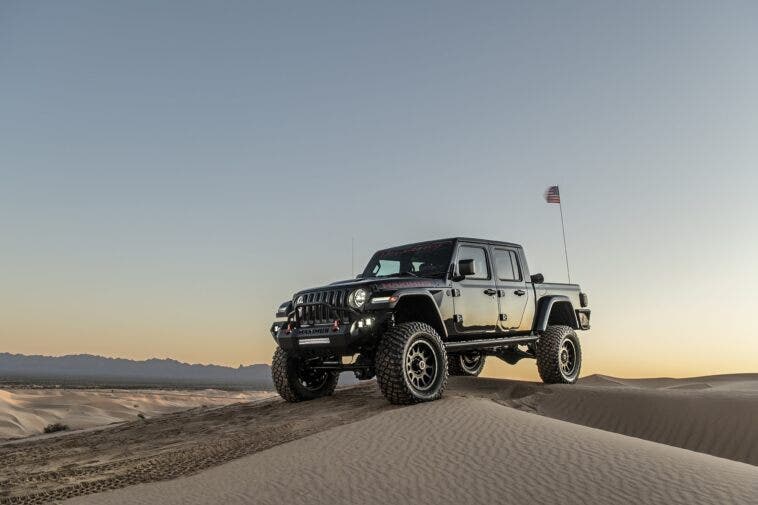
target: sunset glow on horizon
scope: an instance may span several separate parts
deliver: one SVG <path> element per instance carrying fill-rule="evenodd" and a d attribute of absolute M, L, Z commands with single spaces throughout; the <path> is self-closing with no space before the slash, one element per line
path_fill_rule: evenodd
<path fill-rule="evenodd" d="M 572 278 L 589 295 L 593 329 L 580 334 L 584 356 L 582 376 L 597 373 L 621 377 L 690 376 L 758 371 L 758 327 L 753 322 L 758 251 L 758 141 L 757 4 L 681 5 L 584 3 L 569 5 L 440 2 L 434 9 L 418 5 L 299 4 L 296 10 L 276 3 L 215 5 L 195 1 L 160 7 L 151 4 L 47 3 L 45 8 L 10 2 L 0 12 L 0 352 L 51 355 L 83 353 L 137 359 L 156 357 L 233 366 L 270 362 L 275 345 L 268 331 L 278 305 L 298 290 L 350 278 L 353 238 L 356 273 L 379 248 L 450 236 L 469 236 L 523 243 L 532 273 L 541 272 L 549 282 L 567 282 L 559 210 L 542 199 L 545 187 L 560 184 Z M 534 362 L 526 359 L 513 368 L 491 357 L 484 375 L 537 380 Z"/>

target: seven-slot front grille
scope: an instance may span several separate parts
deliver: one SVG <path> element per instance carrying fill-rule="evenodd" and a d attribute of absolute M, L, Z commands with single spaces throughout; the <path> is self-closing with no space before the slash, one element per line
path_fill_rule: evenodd
<path fill-rule="evenodd" d="M 322 290 L 305 293 L 297 297 L 302 296 L 304 306 L 297 310 L 300 322 L 304 324 L 326 324 L 331 323 L 338 318 L 342 319 L 347 315 L 346 311 L 338 310 L 336 311 L 325 305 L 319 305 L 319 303 L 325 303 L 338 308 L 347 308 L 347 302 L 348 290 L 344 289 L 333 289 L 329 290 Z"/>

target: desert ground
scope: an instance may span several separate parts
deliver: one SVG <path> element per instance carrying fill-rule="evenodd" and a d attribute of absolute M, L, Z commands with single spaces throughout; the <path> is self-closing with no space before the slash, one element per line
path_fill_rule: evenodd
<path fill-rule="evenodd" d="M 292 503 L 433 504 L 490 503 L 751 504 L 758 503 L 758 373 L 685 379 L 626 380 L 592 375 L 571 386 L 479 378 L 451 378 L 444 400 L 400 408 L 387 404 L 373 382 L 339 389 L 333 397 L 292 405 L 274 398 L 217 407 L 207 406 L 87 431 L 76 431 L 0 443 L 0 503 L 64 502 L 74 504 L 171 503 Z"/>
<path fill-rule="evenodd" d="M 64 424 L 73 430 L 90 428 L 120 422 L 133 421 L 141 417 L 150 418 L 160 415 L 202 406 L 218 406 L 250 401 L 272 396 L 274 392 L 206 390 L 175 390 L 88 389 L 36 388 L 0 388 L 0 440 L 41 434 L 46 426 L 56 423 Z"/>

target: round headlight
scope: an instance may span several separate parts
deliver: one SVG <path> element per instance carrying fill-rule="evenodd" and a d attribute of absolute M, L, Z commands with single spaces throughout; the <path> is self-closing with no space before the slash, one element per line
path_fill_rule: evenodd
<path fill-rule="evenodd" d="M 348 303 L 354 308 L 358 309 L 362 307 L 365 303 L 368 297 L 368 291 L 362 288 L 359 288 L 351 293 L 348 299 Z"/>

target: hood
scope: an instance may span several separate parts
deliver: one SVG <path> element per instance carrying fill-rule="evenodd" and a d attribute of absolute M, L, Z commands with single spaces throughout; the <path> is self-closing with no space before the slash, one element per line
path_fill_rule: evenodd
<path fill-rule="evenodd" d="M 306 292 L 338 288 L 350 288 L 367 287 L 375 291 L 395 290 L 404 288 L 423 287 L 440 287 L 446 285 L 446 281 L 442 279 L 438 278 L 414 277 L 410 276 L 393 276 L 391 277 L 375 277 L 351 279 L 338 281 L 322 286 L 315 287 L 298 291 L 296 295 Z"/>

